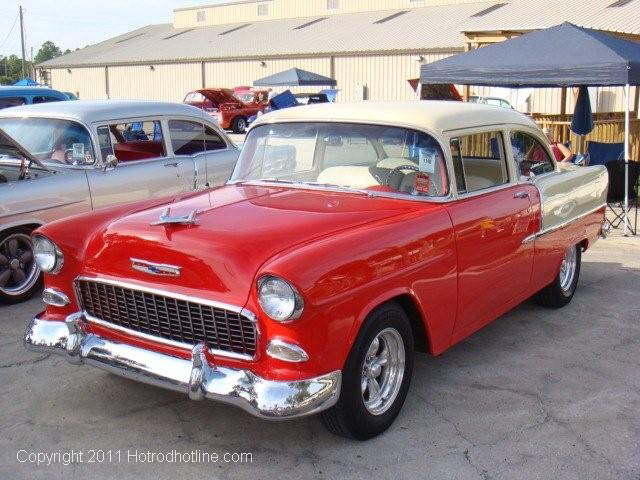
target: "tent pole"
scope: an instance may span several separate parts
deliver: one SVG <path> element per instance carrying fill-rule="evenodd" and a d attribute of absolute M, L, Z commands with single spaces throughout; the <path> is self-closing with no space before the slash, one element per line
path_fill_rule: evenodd
<path fill-rule="evenodd" d="M 624 178 L 624 193 L 624 235 L 627 236 L 629 227 L 629 182 L 629 144 L 630 122 L 630 84 L 625 84 L 625 98 L 626 102 L 625 113 L 625 123 L 624 146 L 625 171 Z"/>

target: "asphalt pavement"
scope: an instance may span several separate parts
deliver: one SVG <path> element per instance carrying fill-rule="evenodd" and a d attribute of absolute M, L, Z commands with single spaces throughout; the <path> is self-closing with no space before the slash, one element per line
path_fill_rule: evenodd
<path fill-rule="evenodd" d="M 417 354 L 412 386 L 400 417 L 386 434 L 366 442 L 349 441 L 327 433 L 316 418 L 280 423 L 263 422 L 229 406 L 187 400 L 186 396 L 130 381 L 95 369 L 70 365 L 63 358 L 25 351 L 21 339 L 26 321 L 43 308 L 40 300 L 0 308 L 0 479 L 261 479 L 353 478 L 490 479 L 557 479 L 596 480 L 640 479 L 640 239 L 617 236 L 599 242 L 584 256 L 579 288 L 572 304 L 561 310 L 548 310 L 527 302 L 437 358 Z"/>

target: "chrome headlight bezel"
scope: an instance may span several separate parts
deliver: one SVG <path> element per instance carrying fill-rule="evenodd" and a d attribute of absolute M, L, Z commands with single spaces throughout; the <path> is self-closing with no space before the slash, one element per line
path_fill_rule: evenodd
<path fill-rule="evenodd" d="M 258 301 L 263 312 L 270 318 L 275 321 L 282 323 L 288 323 L 300 318 L 304 309 L 304 302 L 302 297 L 296 288 L 288 281 L 280 277 L 273 275 L 264 275 L 258 279 L 257 284 Z M 281 315 L 277 315 L 265 297 L 265 290 L 275 284 L 282 288 L 285 294 L 284 301 L 290 303 L 285 312 Z"/>
<path fill-rule="evenodd" d="M 48 274 L 54 275 L 58 273 L 62 270 L 64 263 L 64 255 L 58 246 L 50 239 L 42 235 L 35 235 L 32 239 L 32 250 L 35 262 L 40 270 Z M 49 255 L 50 261 L 46 263 L 42 260 L 42 255 Z M 41 252 L 37 252 L 39 248 L 41 248 Z M 42 248 L 42 246 L 46 246 L 48 248 Z"/>

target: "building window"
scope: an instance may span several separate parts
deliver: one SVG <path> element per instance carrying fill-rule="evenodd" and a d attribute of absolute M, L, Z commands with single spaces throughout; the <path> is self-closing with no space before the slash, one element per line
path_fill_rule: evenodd
<path fill-rule="evenodd" d="M 197 22 L 205 22 L 206 18 L 206 12 L 204 11 L 198 11 L 196 15 L 197 15 Z"/>
<path fill-rule="evenodd" d="M 327 0 L 327 10 L 336 10 L 340 8 L 340 4 L 339 0 Z"/>
<path fill-rule="evenodd" d="M 260 16 L 267 16 L 269 12 L 268 13 L 269 8 L 268 10 L 269 5 L 265 3 L 261 3 L 263 4 L 258 4 L 257 9 L 257 15 Z"/>

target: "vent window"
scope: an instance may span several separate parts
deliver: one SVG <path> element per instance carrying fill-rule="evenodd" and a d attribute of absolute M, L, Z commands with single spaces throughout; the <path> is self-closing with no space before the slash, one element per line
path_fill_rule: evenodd
<path fill-rule="evenodd" d="M 306 28 L 310 26 L 318 23 L 323 21 L 327 19 L 327 17 L 323 17 L 308 22 L 298 26 L 294 28 L 294 30 L 298 30 Z"/>
<path fill-rule="evenodd" d="M 269 13 L 269 5 L 265 3 L 261 4 L 258 4 L 257 9 L 257 15 L 260 16 L 267 16 Z"/>
<path fill-rule="evenodd" d="M 405 10 L 406 11 L 400 11 L 388 16 L 374 22 L 374 24 L 380 24 L 385 23 L 409 12 Z"/>
<path fill-rule="evenodd" d="M 178 36 L 192 31 L 195 30 L 192 28 L 190 29 L 189 29 L 175 33 L 171 35 L 164 37 L 163 40 L 167 40 Z"/>
<path fill-rule="evenodd" d="M 498 3 L 500 4 L 493 5 L 478 12 L 470 16 L 473 18 L 477 18 L 482 17 L 507 5 L 506 3 Z"/>
<path fill-rule="evenodd" d="M 241 25 L 238 26 L 222 32 L 218 35 L 223 36 L 232 33 L 245 28 L 251 25 L 252 24 L 249 23 Z"/>
<path fill-rule="evenodd" d="M 206 11 L 197 11 L 196 17 L 196 21 L 200 23 L 205 22 L 206 20 Z"/>
<path fill-rule="evenodd" d="M 612 8 L 621 7 L 626 5 L 634 1 L 635 0 L 617 0 L 617 1 L 607 6 L 609 7 L 606 8 Z"/>

